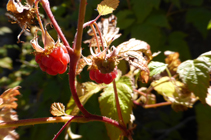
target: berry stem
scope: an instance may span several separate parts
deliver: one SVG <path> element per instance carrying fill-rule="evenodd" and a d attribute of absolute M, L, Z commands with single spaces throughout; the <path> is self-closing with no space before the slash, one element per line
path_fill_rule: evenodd
<path fill-rule="evenodd" d="M 40 16 L 39 12 L 38 7 L 39 0 L 36 0 L 35 4 L 35 8 L 38 22 L 42 31 L 42 32 L 43 37 L 45 33 L 44 29 Z"/>
<path fill-rule="evenodd" d="M 94 22 L 94 24 L 97 30 L 101 41 L 103 51 L 105 48 L 103 43 L 102 34 L 96 22 Z"/>
<path fill-rule="evenodd" d="M 42 4 L 42 6 L 44 9 L 49 18 L 58 34 L 64 45 L 66 46 L 67 50 L 73 52 L 73 50 L 70 46 L 67 40 L 66 39 L 66 38 L 63 33 L 56 20 L 55 19 L 53 14 L 52 13 L 51 8 L 50 10 L 50 5 L 48 0 L 40 0 Z"/>
<path fill-rule="evenodd" d="M 115 97 L 117 111 L 119 119 L 119 121 L 120 125 L 124 126 L 126 129 L 126 126 L 123 119 L 120 106 L 118 96 L 116 85 L 115 78 L 113 81 L 113 85 Z"/>
<path fill-rule="evenodd" d="M 94 34 L 96 41 L 98 49 L 98 53 L 100 53 L 100 47 L 98 39 L 95 28 L 94 27 L 92 23 L 91 25 L 90 25 Z M 90 47 L 91 47 L 91 46 L 90 45 Z"/>

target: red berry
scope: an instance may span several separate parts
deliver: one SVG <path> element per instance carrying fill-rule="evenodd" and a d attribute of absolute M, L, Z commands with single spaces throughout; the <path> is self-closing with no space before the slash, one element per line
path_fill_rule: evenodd
<path fill-rule="evenodd" d="M 54 71 L 53 70 L 49 68 L 45 71 L 50 75 L 57 75 L 59 73 Z"/>
<path fill-rule="evenodd" d="M 59 72 L 63 70 L 65 66 L 66 65 L 63 65 L 61 61 L 56 61 L 51 65 L 51 69 L 54 71 Z"/>
<path fill-rule="evenodd" d="M 42 54 L 37 54 L 35 57 L 35 61 L 39 64 L 40 63 L 42 58 Z"/>
<path fill-rule="evenodd" d="M 44 56 L 42 57 L 42 61 L 41 61 L 43 65 L 47 67 L 52 67 L 50 66 L 54 63 L 52 62 L 55 62 L 55 59 L 50 55 L 48 56 Z"/>
<path fill-rule="evenodd" d="M 89 73 L 89 76 L 91 80 L 95 80 L 95 70 L 91 69 Z"/>
<path fill-rule="evenodd" d="M 46 71 L 46 67 L 41 63 L 39 65 L 41 70 L 45 72 Z"/>
<path fill-rule="evenodd" d="M 105 73 L 105 76 L 103 80 L 104 83 L 107 84 L 111 83 L 112 82 L 114 78 L 112 78 L 112 74 L 111 73 L 107 73 L 106 75 Z"/>
<path fill-rule="evenodd" d="M 58 72 L 59 74 L 63 74 L 67 69 L 67 65 L 66 64 L 62 71 Z"/>

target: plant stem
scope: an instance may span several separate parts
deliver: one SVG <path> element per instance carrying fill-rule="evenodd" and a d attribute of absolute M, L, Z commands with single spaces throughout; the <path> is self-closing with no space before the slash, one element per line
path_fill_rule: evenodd
<path fill-rule="evenodd" d="M 81 0 L 80 3 L 79 15 L 77 29 L 77 33 L 76 42 L 74 42 L 74 44 L 73 48 L 76 53 L 81 53 L 81 46 L 83 31 L 83 27 L 85 15 L 86 7 L 87 0 Z"/>
<path fill-rule="evenodd" d="M 54 17 L 54 16 L 51 11 L 49 1 L 47 0 L 40 0 L 42 4 L 42 6 L 44 9 L 49 18 L 58 34 L 60 37 L 64 45 L 66 46 L 67 50 L 72 52 L 73 50 L 70 46 L 60 27 Z"/>
<path fill-rule="evenodd" d="M 68 124 L 75 118 L 77 117 L 75 116 L 74 116 L 66 122 L 59 131 L 54 137 L 53 140 L 56 140 L 61 133 Z"/>
<path fill-rule="evenodd" d="M 170 102 L 163 102 L 161 103 L 153 104 L 147 105 L 143 105 L 143 107 L 147 109 L 148 108 L 154 108 L 164 106 L 173 104 Z"/>
<path fill-rule="evenodd" d="M 38 5 L 39 1 L 37 0 L 35 3 L 35 8 L 37 16 L 37 19 L 40 26 L 42 32 L 42 36 L 44 36 L 45 33 L 43 25 L 39 14 Z M 43 41 L 43 43 L 44 43 L 44 42 Z"/>
<path fill-rule="evenodd" d="M 57 117 L 49 117 L 43 118 L 27 119 L 15 121 L 8 122 L 4 122 L 0 123 L 0 128 L 16 127 L 19 126 L 33 125 L 38 124 L 56 123 L 62 122 L 65 123 L 69 121 L 70 120 L 72 120 L 72 122 L 77 122 L 84 123 L 92 121 L 98 121 L 110 124 L 118 128 L 123 131 L 123 132 L 125 136 L 129 136 L 130 134 L 130 132 L 126 130 L 126 128 L 122 126 L 116 121 L 109 118 L 95 115 L 90 116 L 92 117 L 77 116 L 73 116 Z"/>
<path fill-rule="evenodd" d="M 96 35 L 96 31 L 92 23 L 91 25 L 90 25 L 94 34 L 96 41 L 98 49 L 98 53 L 100 53 L 101 52 L 99 43 L 97 33 Z M 90 45 L 90 47 L 91 47 L 91 46 Z"/>
<path fill-rule="evenodd" d="M 96 22 L 94 22 L 94 24 L 97 30 L 101 41 L 103 51 L 105 48 L 103 42 L 102 34 Z"/>
<path fill-rule="evenodd" d="M 116 106 L 119 119 L 119 123 L 126 128 L 126 126 L 123 120 L 123 119 L 120 106 L 118 96 L 116 85 L 116 83 L 114 79 L 113 81 L 113 85 L 115 97 Z"/>

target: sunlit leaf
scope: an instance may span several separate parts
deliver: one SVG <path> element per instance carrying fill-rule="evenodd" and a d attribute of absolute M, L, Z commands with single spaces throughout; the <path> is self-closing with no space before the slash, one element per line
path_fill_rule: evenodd
<path fill-rule="evenodd" d="M 116 82 L 116 84 L 119 100 L 121 110 L 123 118 L 125 124 L 128 124 L 130 120 L 130 115 L 132 111 L 132 105 L 131 94 L 133 91 L 131 79 L 129 77 L 123 76 Z M 99 99 L 100 106 L 101 112 L 102 115 L 105 116 L 109 117 L 113 119 L 118 120 L 118 115 L 117 113 L 115 99 L 113 86 L 111 83 L 107 88 L 106 87 L 102 93 L 101 92 L 101 96 Z M 117 128 L 108 124 L 106 124 L 106 126 L 108 134 L 112 140 L 117 140 L 119 136 L 122 132 Z"/>
<path fill-rule="evenodd" d="M 153 76 L 159 74 L 164 71 L 167 67 L 167 64 L 165 64 L 161 62 L 151 61 L 148 66 L 150 71 L 150 76 Z"/>
<path fill-rule="evenodd" d="M 177 70 L 177 74 L 178 73 L 180 77 L 183 82 L 183 83 L 187 84 L 188 87 L 190 91 L 192 91 L 195 95 L 199 97 L 203 104 L 204 102 L 205 104 L 205 99 L 207 95 L 207 89 L 209 86 L 209 81 L 210 77 L 209 72 L 209 67 L 206 62 L 201 60 L 196 59 L 194 60 L 188 60 L 180 64 Z"/>
<path fill-rule="evenodd" d="M 12 69 L 12 59 L 10 57 L 6 57 L 1 59 L 0 60 L 0 67 L 10 69 Z"/>
<path fill-rule="evenodd" d="M 151 87 L 152 85 L 156 91 L 160 94 L 163 95 L 165 100 L 168 101 L 172 102 L 172 108 L 176 111 L 183 111 L 184 108 L 185 110 L 189 107 L 192 107 L 193 105 L 197 100 L 197 99 L 194 95 L 194 94 L 190 92 L 187 88 L 182 82 L 174 80 L 175 79 L 171 79 L 168 77 L 162 77 L 162 78 L 151 83 Z M 179 107 L 181 108 L 178 108 Z"/>
<path fill-rule="evenodd" d="M 65 115 L 65 106 L 61 103 L 53 103 L 51 106 L 51 110 L 50 111 L 53 116 L 61 116 Z"/>
<path fill-rule="evenodd" d="M 87 82 L 80 84 L 81 83 L 77 83 L 76 88 L 77 86 L 77 91 L 79 95 L 79 98 L 83 106 L 88 101 L 91 96 L 97 93 L 105 87 L 103 84 L 96 84 L 92 82 Z M 71 98 L 68 104 L 67 103 L 67 108 L 66 112 L 67 114 L 76 115 L 78 114 L 80 110 L 79 109 L 75 103 L 74 99 L 73 98 L 72 96 Z"/>
<path fill-rule="evenodd" d="M 207 104 L 210 106 L 211 106 L 211 85 L 208 89 L 208 91 L 206 99 L 205 99 Z"/>
<path fill-rule="evenodd" d="M 106 15 L 112 13 L 117 7 L 119 3 L 119 0 L 103 0 L 99 5 L 98 3 L 97 9 L 100 15 Z"/>

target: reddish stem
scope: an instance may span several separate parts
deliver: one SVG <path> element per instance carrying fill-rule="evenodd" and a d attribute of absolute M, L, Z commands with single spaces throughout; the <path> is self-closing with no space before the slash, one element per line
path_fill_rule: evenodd
<path fill-rule="evenodd" d="M 42 4 L 42 6 L 44 9 L 49 18 L 58 34 L 60 37 L 64 45 L 66 46 L 67 50 L 72 52 L 73 50 L 70 46 L 63 33 L 60 27 L 54 17 L 54 16 L 51 11 L 49 1 L 47 0 L 40 0 Z"/>

